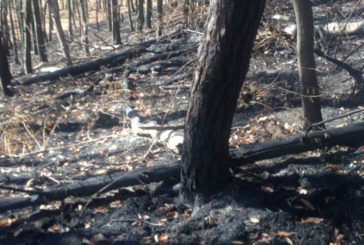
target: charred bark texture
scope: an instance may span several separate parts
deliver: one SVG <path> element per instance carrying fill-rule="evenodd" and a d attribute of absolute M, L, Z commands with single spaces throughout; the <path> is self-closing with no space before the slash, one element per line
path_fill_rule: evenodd
<path fill-rule="evenodd" d="M 233 116 L 240 90 L 249 67 L 249 62 L 260 19 L 265 5 L 265 0 L 213 0 L 210 6 L 205 40 L 200 47 L 198 65 L 196 71 L 187 114 L 182 160 L 181 180 L 184 187 L 182 192 L 184 199 L 192 201 L 196 194 L 200 196 L 207 196 L 220 189 L 229 181 L 230 177 L 228 166 L 228 141 Z"/>

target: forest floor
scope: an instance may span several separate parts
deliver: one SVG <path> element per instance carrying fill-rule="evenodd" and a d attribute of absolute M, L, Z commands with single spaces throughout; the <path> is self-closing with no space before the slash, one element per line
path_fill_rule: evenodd
<path fill-rule="evenodd" d="M 0 213 L 0 244 L 198 244 L 364 244 L 364 157 L 360 157 L 360 150 L 344 147 L 337 147 L 259 161 L 234 169 L 234 179 L 225 192 L 219 194 L 202 206 L 192 207 L 182 203 L 173 189 L 179 179 L 171 178 L 157 183 L 136 185 L 86 197 L 69 197 L 60 201 L 47 202 L 40 206 L 11 210 Z M 123 29 L 123 45 L 110 53 L 120 52 L 136 47 L 144 47 L 120 64 L 105 65 L 101 70 L 91 71 L 85 74 L 29 84 L 24 83 L 29 77 L 16 77 L 15 97 L 0 100 L 0 120 L 2 135 L 0 146 L 0 192 L 2 198 L 25 197 L 35 192 L 64 186 L 96 176 L 102 176 L 117 172 L 130 172 L 138 168 L 162 165 L 180 159 L 178 147 L 161 136 L 162 132 L 179 135 L 182 131 L 196 61 L 197 47 L 203 36 L 203 22 L 192 23 L 187 29 L 182 23 L 183 17 L 173 12 L 166 27 L 168 33 L 154 42 L 145 42 L 156 38 L 153 29 L 130 35 L 127 23 Z M 302 123 L 294 37 L 283 31 L 294 23 L 293 8 L 282 0 L 268 6 L 257 39 L 248 75 L 243 87 L 234 119 L 230 141 L 231 149 L 301 133 Z M 359 83 L 355 92 L 355 81 L 345 70 L 320 57 L 316 57 L 318 76 L 322 90 L 323 114 L 325 119 L 340 116 L 361 106 L 364 97 Z M 317 42 L 323 50 L 359 70 L 363 68 L 363 31 L 344 35 L 328 34 Z M 356 1 L 313 1 L 316 25 L 341 20 L 362 21 L 364 6 Z M 364 120 L 362 112 L 327 123 L 326 127 L 338 127 Z M 90 41 L 99 47 L 112 40 L 104 22 L 100 23 L 105 31 L 99 31 L 97 35 L 105 39 L 96 38 Z M 55 51 L 51 56 L 51 66 L 63 62 Z M 92 58 L 110 55 L 99 49 L 94 48 Z M 153 130 L 137 130 L 134 124 L 136 118 L 139 126 L 154 126 Z M 81 50 L 76 44 L 72 49 L 74 56 L 82 57 Z M 89 62 L 88 58 L 82 59 L 78 63 Z"/>

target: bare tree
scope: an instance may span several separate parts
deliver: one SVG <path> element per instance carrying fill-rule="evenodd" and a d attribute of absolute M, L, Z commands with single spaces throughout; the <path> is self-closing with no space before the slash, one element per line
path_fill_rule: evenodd
<path fill-rule="evenodd" d="M 113 40 L 114 44 L 121 44 L 120 27 L 120 16 L 119 12 L 120 12 L 118 4 L 118 0 L 112 0 L 112 26 Z"/>
<path fill-rule="evenodd" d="M 38 0 L 32 0 L 33 18 L 35 30 L 36 38 L 36 45 L 35 45 L 39 55 L 41 61 L 45 62 L 49 59 L 47 59 L 46 51 L 44 34 L 42 26 L 42 21 L 40 8 Z"/>
<path fill-rule="evenodd" d="M 138 8 L 137 25 L 137 29 L 138 31 L 142 31 L 144 26 L 145 21 L 144 14 L 144 1 L 146 0 L 138 0 Z"/>
<path fill-rule="evenodd" d="M 146 24 L 147 28 L 152 28 L 152 20 L 151 22 L 152 14 L 152 0 L 147 0 L 146 3 Z"/>
<path fill-rule="evenodd" d="M 89 46 L 88 31 L 88 10 L 87 5 L 85 0 L 80 0 L 81 13 L 82 25 L 82 45 L 86 56 L 90 56 Z"/>
<path fill-rule="evenodd" d="M 23 19 L 23 64 L 24 72 L 27 74 L 32 73 L 32 69 L 31 50 L 31 33 L 30 29 L 31 19 L 31 0 L 30 2 L 29 0 L 24 2 Z"/>
<path fill-rule="evenodd" d="M 233 116 L 240 90 L 249 67 L 251 52 L 265 4 L 265 0 L 212 0 L 209 8 L 207 28 L 204 40 L 200 47 L 198 62 L 193 83 L 187 114 L 182 155 L 182 162 L 181 179 L 183 188 L 182 196 L 191 201 L 198 195 L 204 197 L 224 187 L 230 178 L 228 166 L 228 142 Z"/>
<path fill-rule="evenodd" d="M 163 0 L 157 0 L 157 36 L 160 37 L 163 33 Z"/>
<path fill-rule="evenodd" d="M 129 22 L 131 31 L 132 31 L 136 30 L 134 28 L 132 17 L 132 7 L 131 9 L 132 0 L 127 0 L 128 12 Z"/>
<path fill-rule="evenodd" d="M 72 19 L 73 21 L 73 1 L 69 0 L 67 0 L 68 2 L 67 6 L 68 10 L 68 28 L 69 38 L 72 38 L 73 36 Z"/>
<path fill-rule="evenodd" d="M 301 87 L 303 111 L 305 120 L 305 127 L 312 123 L 322 121 L 320 93 L 316 73 L 314 54 L 314 29 L 312 8 L 310 0 L 292 0 L 296 17 L 297 31 L 297 53 L 299 77 Z"/>
<path fill-rule="evenodd" d="M 0 71 L 1 87 L 1 91 L 3 95 L 8 96 L 12 96 L 13 94 L 9 88 L 7 87 L 11 84 L 10 83 L 12 77 L 10 71 L 9 65 L 6 53 L 6 51 L 3 44 L 3 33 L 1 29 L 2 28 L 0 24 L 0 67 L 1 67 Z"/>
<path fill-rule="evenodd" d="M 67 65 L 71 65 L 72 64 L 72 60 L 70 54 L 69 48 L 64 34 L 60 19 L 58 3 L 57 0 L 48 0 L 48 3 L 50 11 L 52 15 L 52 19 L 54 22 L 56 29 L 58 39 L 64 55 L 65 56 Z"/>

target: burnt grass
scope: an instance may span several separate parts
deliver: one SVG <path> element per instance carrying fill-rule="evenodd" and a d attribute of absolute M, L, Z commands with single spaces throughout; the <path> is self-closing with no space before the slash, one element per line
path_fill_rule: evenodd
<path fill-rule="evenodd" d="M 364 244 L 364 161 L 360 150 L 346 147 L 336 147 L 246 164 L 232 170 L 233 178 L 224 191 L 216 194 L 205 202 L 192 205 L 186 205 L 172 188 L 178 184 L 178 179 L 169 178 L 157 183 L 127 187 L 88 197 L 72 197 L 46 205 L 8 211 L 0 214 L 0 244 L 260 244 Z M 25 189 L 39 190 L 67 184 L 93 176 L 168 163 L 179 158 L 180 154 L 167 148 L 164 142 L 157 142 L 147 135 L 134 134 L 125 107 L 129 105 L 135 109 L 143 123 L 156 122 L 160 125 L 180 125 L 184 122 L 196 56 L 194 48 L 203 37 L 189 29 L 202 30 L 201 22 L 186 29 L 177 21 L 172 21 L 167 30 L 173 34 L 148 47 L 148 52 L 138 54 L 117 66 L 110 66 L 78 76 L 27 85 L 18 84 L 13 88 L 17 95 L 13 98 L 1 100 L 1 125 L 8 131 L 12 148 L 9 154 L 2 145 L 0 184 Z M 293 8 L 283 0 L 268 3 L 261 30 L 266 32 L 267 24 L 277 28 L 257 40 L 257 45 L 253 53 L 249 73 L 243 87 L 234 119 L 230 143 L 232 148 L 300 133 L 302 124 L 296 61 L 293 38 L 281 33 L 287 21 L 278 21 L 271 17 L 279 13 L 294 23 Z M 321 58 L 317 58 L 318 77 L 322 90 L 323 118 L 339 116 L 361 105 L 363 96 L 361 89 L 353 93 L 355 81 L 345 70 Z M 313 1 L 316 24 L 338 20 L 345 21 L 343 17 L 350 14 L 356 1 Z M 325 50 L 335 49 L 337 59 L 344 57 L 360 45 L 364 33 L 349 35 L 328 35 Z M 327 123 L 327 127 L 341 126 L 364 120 L 364 112 Z M 362 47 L 346 58 L 346 62 L 357 69 L 362 68 L 364 52 Z M 176 56 L 146 62 L 151 57 L 177 50 L 187 50 Z M 1 197 L 10 197 L 24 194 L 2 188 Z M 352 20 L 363 19 L 362 4 L 352 14 Z M 153 38 L 154 32 L 148 30 L 143 37 L 147 40 Z M 46 145 L 45 150 L 39 150 L 34 138 Z M 126 69 L 130 92 L 125 92 L 125 73 Z M 132 36 L 129 46 L 136 45 L 138 37 Z"/>

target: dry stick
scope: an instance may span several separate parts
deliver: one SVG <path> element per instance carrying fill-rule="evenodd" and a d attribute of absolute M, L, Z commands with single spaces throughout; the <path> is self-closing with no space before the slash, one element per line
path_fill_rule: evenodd
<path fill-rule="evenodd" d="M 27 132 L 35 142 L 40 150 L 44 150 L 41 146 L 39 142 L 35 137 L 30 131 L 24 122 L 23 120 L 22 123 L 22 124 Z"/>
<path fill-rule="evenodd" d="M 351 18 L 354 11 L 358 6 L 359 4 L 362 0 L 358 0 L 358 2 L 357 2 L 347 18 L 345 23 L 343 27 L 340 31 L 342 32 L 346 29 L 347 25 Z M 334 56 L 336 57 L 336 53 L 338 48 L 338 42 L 335 46 Z M 345 42 L 344 41 L 342 36 L 343 36 L 342 34 L 340 37 L 341 41 Z"/>
<path fill-rule="evenodd" d="M 359 6 L 359 3 L 363 0 L 358 0 L 354 7 L 350 13 L 347 19 L 343 28 L 343 30 L 345 30 L 347 25 L 351 18 L 353 13 L 354 13 L 355 9 Z"/>
<path fill-rule="evenodd" d="M 339 66 L 346 70 L 355 80 L 356 82 L 353 92 L 354 95 L 356 88 L 358 84 L 360 84 L 364 85 L 364 79 L 362 73 L 362 71 L 354 68 L 349 65 L 346 63 L 328 55 L 321 51 L 322 50 L 315 49 L 314 52 L 318 55 Z"/>
<path fill-rule="evenodd" d="M 345 61 L 352 55 L 357 51 L 364 46 L 364 42 L 362 43 L 348 54 L 348 55 L 345 56 L 342 61 L 344 62 Z"/>
<path fill-rule="evenodd" d="M 113 50 L 117 49 L 112 45 L 107 42 L 102 38 L 95 33 L 93 31 L 93 35 L 96 37 L 102 42 L 106 45 L 113 48 Z"/>

